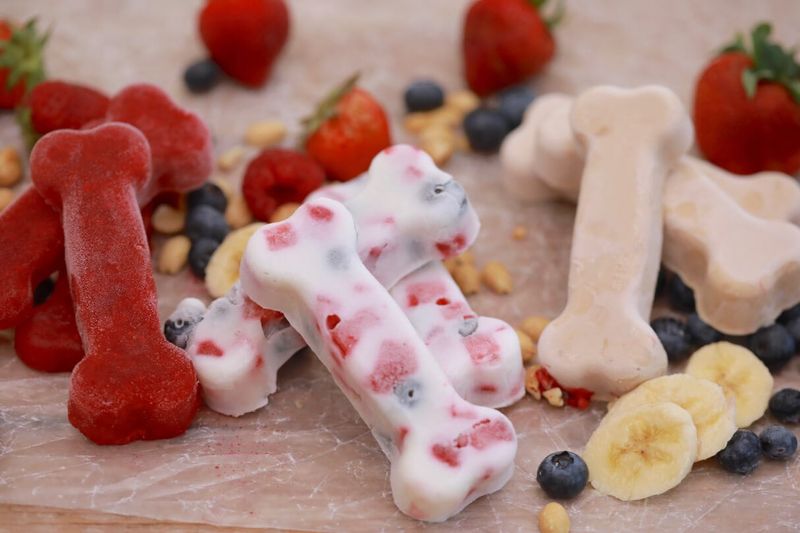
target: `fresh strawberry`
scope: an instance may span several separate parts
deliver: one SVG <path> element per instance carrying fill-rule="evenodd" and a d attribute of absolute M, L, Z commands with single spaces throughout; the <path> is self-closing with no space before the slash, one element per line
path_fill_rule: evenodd
<path fill-rule="evenodd" d="M 60 129 L 79 129 L 89 122 L 104 118 L 110 101 L 106 95 L 90 87 L 59 81 L 46 81 L 36 86 L 30 93 L 26 101 L 31 110 L 31 123 L 35 131 L 41 135 Z"/>
<path fill-rule="evenodd" d="M 278 206 L 288 202 L 300 203 L 312 192 L 321 186 L 324 181 L 324 171 L 316 162 L 304 154 L 287 149 L 273 148 L 264 150 L 248 164 L 242 183 L 242 193 L 249 208 L 256 219 L 267 221 Z"/>
<path fill-rule="evenodd" d="M 558 21 L 563 13 L 560 4 L 550 19 L 544 21 L 539 11 L 548 0 L 477 0 L 469 7 L 464 24 L 462 46 L 466 79 L 469 86 L 478 95 L 485 96 L 504 88 L 515 85 L 536 74 L 550 61 L 555 52 L 555 42 L 550 30 Z"/>
<path fill-rule="evenodd" d="M 341 181 L 347 181 L 366 171 L 375 155 L 392 144 L 388 120 L 384 109 L 368 92 L 355 86 L 359 75 L 355 75 L 327 96 L 319 105 L 314 114 L 303 121 L 305 129 L 305 147 L 310 156 L 322 165 L 330 179 Z"/>
<path fill-rule="evenodd" d="M 752 49 L 748 51 L 741 36 L 706 67 L 697 81 L 694 100 L 694 118 L 697 141 L 700 149 L 709 161 L 734 173 L 749 174 L 765 170 L 772 170 L 793 174 L 800 170 L 800 67 L 793 57 L 794 51 L 787 51 L 769 40 L 770 24 L 760 24 L 751 31 Z"/>
<path fill-rule="evenodd" d="M 199 15 L 199 28 L 202 39 L 212 58 L 225 73 L 247 86 L 258 87 L 264 84 L 269 76 L 274 62 L 287 41 L 289 30 L 289 11 L 283 0 L 209 0 Z"/>
<path fill-rule="evenodd" d="M 36 26 L 36 22 L 33 18 L 22 27 L 15 27 L 5 20 L 0 20 L 0 109 L 13 109 L 20 103 L 27 92 L 45 78 L 42 51 L 49 35 L 39 35 Z"/>

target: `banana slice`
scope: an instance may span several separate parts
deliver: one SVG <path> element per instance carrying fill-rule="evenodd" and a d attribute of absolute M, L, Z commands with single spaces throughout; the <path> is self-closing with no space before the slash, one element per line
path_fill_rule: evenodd
<path fill-rule="evenodd" d="M 737 428 L 734 419 L 734 401 L 727 399 L 721 387 L 714 382 L 685 374 L 675 374 L 649 380 L 623 396 L 609 406 L 609 414 L 617 414 L 641 405 L 662 402 L 671 402 L 688 411 L 691 416 L 697 432 L 698 444 L 697 461 L 711 457 L 724 448 Z"/>
<path fill-rule="evenodd" d="M 662 402 L 640 405 L 606 417 L 588 441 L 583 456 L 589 470 L 591 484 L 599 491 L 625 501 L 637 500 L 663 493 L 679 484 L 689 473 L 697 455 L 698 444 L 696 430 L 690 414 L 684 409 L 673 403 Z"/>
<path fill-rule="evenodd" d="M 693 376 L 710 380 L 720 385 L 727 397 L 735 399 L 735 423 L 740 428 L 748 427 L 765 413 L 773 387 L 773 379 L 767 367 L 750 351 L 743 347 L 726 342 L 719 342 L 702 347 L 692 355 L 686 368 L 686 373 Z"/>
<path fill-rule="evenodd" d="M 264 223 L 254 223 L 229 233 L 211 257 L 206 269 L 206 275 L 205 282 L 207 290 L 213 298 L 218 298 L 226 294 L 239 279 L 239 269 L 242 256 L 249 239 Z"/>

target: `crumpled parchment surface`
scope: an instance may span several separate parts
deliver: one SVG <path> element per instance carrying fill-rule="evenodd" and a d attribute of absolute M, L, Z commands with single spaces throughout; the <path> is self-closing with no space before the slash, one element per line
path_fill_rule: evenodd
<path fill-rule="evenodd" d="M 535 481 L 536 466 L 549 453 L 563 449 L 580 451 L 605 410 L 600 404 L 585 412 L 554 408 L 527 398 L 506 411 L 519 434 L 516 474 L 502 491 L 478 501 L 444 524 L 426 525 L 404 517 L 391 502 L 387 462 L 373 438 L 312 353 L 304 350 L 281 370 L 278 391 L 264 410 L 234 420 L 203 409 L 186 435 L 168 441 L 140 442 L 120 447 L 99 447 L 85 440 L 66 420 L 67 376 L 36 373 L 17 361 L 8 334 L 0 337 L 0 502 L 96 510 L 161 519 L 228 525 L 338 531 L 375 531 L 399 529 L 532 531 L 537 513 L 548 500 Z M 240 142 L 245 127 L 254 119 L 279 118 L 289 124 L 291 140 L 299 133 L 298 121 L 328 89 L 357 69 L 363 73 L 362 84 L 386 104 L 399 142 L 412 140 L 401 129 L 403 87 L 413 78 L 434 77 L 451 90 L 462 87 L 459 41 L 465 0 L 383 2 L 290 0 L 293 19 L 291 40 L 268 85 L 257 92 L 226 83 L 205 97 L 187 94 L 181 83 L 183 67 L 204 55 L 194 27 L 199 1 L 139 2 L 4 0 L 0 14 L 23 20 L 33 15 L 54 28 L 46 59 L 51 76 L 92 84 L 110 93 L 139 80 L 156 83 L 207 120 L 214 134 L 218 153 Z M 555 62 L 535 83 L 536 90 L 575 92 L 597 83 L 668 85 L 690 104 L 694 77 L 716 47 L 759 20 L 773 20 L 777 35 L 789 45 L 799 40 L 800 4 L 793 0 L 739 0 L 658 2 L 569 0 L 567 17 L 556 32 L 560 48 Z M 566 504 L 575 531 L 800 531 L 800 459 L 785 463 L 766 462 L 747 478 L 726 474 L 711 460 L 700 463 L 681 485 L 667 494 L 634 503 L 620 502 L 589 489 Z M 479 264 L 496 258 L 508 264 L 516 285 L 513 295 L 501 297 L 485 291 L 472 300 L 477 311 L 515 323 L 528 314 L 557 315 L 564 303 L 573 208 L 563 205 L 522 206 L 501 189 L 497 157 L 458 154 L 446 169 L 466 185 L 484 225 L 475 250 Z M 205 296 L 203 286 L 186 272 L 176 277 L 157 276 L 162 317 L 166 317 L 182 296 Z M 0 145 L 21 145 L 11 115 L 0 115 Z M 776 378 L 776 386 L 800 386 L 800 357 Z M 512 241 L 511 229 L 520 224 L 530 231 L 525 241 Z M 222 176 L 237 185 L 244 167 Z"/>

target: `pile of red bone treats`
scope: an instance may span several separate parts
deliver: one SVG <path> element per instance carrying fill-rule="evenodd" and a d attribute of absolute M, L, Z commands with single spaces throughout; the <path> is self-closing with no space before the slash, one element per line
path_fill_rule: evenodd
<path fill-rule="evenodd" d="M 83 124 L 51 132 L 37 142 L 31 154 L 30 169 L 33 186 L 0 214 L 0 263 L 6 276 L 0 296 L 0 329 L 15 328 L 15 348 L 18 355 L 30 368 L 53 372 L 72 370 L 68 407 L 68 420 L 87 437 L 98 444 L 122 444 L 141 439 L 157 439 L 178 436 L 188 428 L 199 406 L 198 383 L 193 367 L 182 351 L 165 340 L 162 334 L 148 243 L 148 213 L 160 196 L 194 190 L 207 180 L 212 168 L 212 145 L 208 128 L 198 117 L 175 104 L 165 93 L 152 85 L 131 85 L 103 103 Z M 35 305 L 35 287 L 57 273 L 53 294 L 41 305 Z"/>

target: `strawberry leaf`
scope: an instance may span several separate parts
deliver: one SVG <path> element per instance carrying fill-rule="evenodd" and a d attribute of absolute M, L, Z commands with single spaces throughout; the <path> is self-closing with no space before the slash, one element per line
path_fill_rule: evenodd
<path fill-rule="evenodd" d="M 742 83 L 744 87 L 746 95 L 750 99 L 754 98 L 756 91 L 758 82 L 758 78 L 752 70 L 747 69 L 742 72 Z"/>
<path fill-rule="evenodd" d="M 13 29 L 10 38 L 4 41 L 0 41 L 0 67 L 9 68 L 9 74 L 6 83 L 7 89 L 13 88 L 19 81 L 24 80 L 26 93 L 30 91 L 33 87 L 45 79 L 42 51 L 49 37 L 49 31 L 39 35 L 36 25 L 36 18 L 30 20 L 21 27 Z"/>

